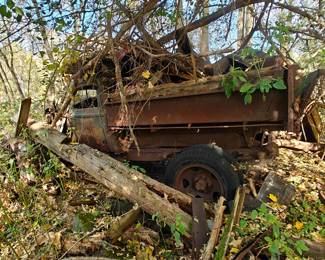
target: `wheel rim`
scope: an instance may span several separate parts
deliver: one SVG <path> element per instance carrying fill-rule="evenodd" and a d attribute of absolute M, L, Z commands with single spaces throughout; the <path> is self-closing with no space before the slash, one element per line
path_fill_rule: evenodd
<path fill-rule="evenodd" d="M 226 195 L 226 190 L 223 182 L 221 178 L 216 171 L 212 168 L 208 166 L 200 164 L 191 164 L 184 167 L 176 173 L 175 182 L 175 188 L 185 193 L 190 194 L 195 197 L 199 197 L 203 198 L 208 201 L 216 201 L 221 195 L 224 196 Z"/>

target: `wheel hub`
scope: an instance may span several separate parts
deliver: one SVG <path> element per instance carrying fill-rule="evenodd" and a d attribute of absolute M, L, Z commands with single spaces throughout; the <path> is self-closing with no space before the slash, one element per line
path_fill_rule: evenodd
<path fill-rule="evenodd" d="M 222 180 L 214 169 L 208 166 L 201 164 L 191 164 L 184 167 L 176 173 L 175 184 L 175 188 L 179 189 L 185 193 L 190 194 L 195 197 L 201 197 L 208 201 L 214 201 L 218 199 L 218 197 L 222 195 L 225 196 L 225 188 Z"/>

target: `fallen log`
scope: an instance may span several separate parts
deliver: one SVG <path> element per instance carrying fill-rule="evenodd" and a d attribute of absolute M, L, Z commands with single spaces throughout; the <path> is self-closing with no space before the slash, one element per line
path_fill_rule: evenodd
<path fill-rule="evenodd" d="M 310 152 L 316 152 L 325 150 L 325 144 L 319 143 L 313 143 L 301 141 L 293 139 L 289 140 L 283 139 L 276 139 L 271 142 L 275 143 L 278 147 L 286 148 L 299 151 Z"/>
<path fill-rule="evenodd" d="M 172 203 L 176 201 L 181 204 L 181 202 L 190 203 L 191 199 L 190 197 L 163 184 L 152 180 L 148 177 L 141 176 L 141 173 L 133 171 L 126 167 L 121 163 L 113 158 L 86 145 L 81 144 L 73 145 L 63 144 L 66 139 L 65 135 L 51 128 L 47 128 L 45 124 L 39 122 L 30 126 L 31 131 L 36 141 L 42 144 L 63 159 L 72 163 L 91 175 L 98 181 L 122 197 L 130 201 L 139 205 L 143 210 L 152 215 L 157 213 L 162 221 L 170 225 L 175 223 L 176 216 L 180 216 L 185 228 L 185 236 L 190 237 L 190 228 L 192 220 L 191 216 L 180 208 L 178 204 Z M 155 187 L 162 195 L 166 192 L 167 196 L 160 196 L 151 189 L 146 186 L 147 181 L 150 187 Z M 186 199 L 183 202 L 182 198 Z"/>
<path fill-rule="evenodd" d="M 137 219 L 140 213 L 140 208 L 138 207 L 132 209 L 128 212 L 121 216 L 116 218 L 110 225 L 110 227 L 107 233 L 108 237 L 113 241 L 113 244 L 120 236 L 124 235 L 123 234 L 128 228 L 132 226 Z"/>

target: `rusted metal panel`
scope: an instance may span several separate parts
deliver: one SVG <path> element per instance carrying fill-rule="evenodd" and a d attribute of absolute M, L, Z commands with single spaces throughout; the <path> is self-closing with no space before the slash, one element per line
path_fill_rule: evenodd
<path fill-rule="evenodd" d="M 201 250 L 208 240 L 208 227 L 206 218 L 206 214 L 204 206 L 204 198 L 194 197 L 192 199 L 193 224 L 192 232 L 193 240 L 192 239 L 193 246 L 192 259 L 199 259 L 200 253 L 200 249 Z"/>
<path fill-rule="evenodd" d="M 243 129 L 232 129 L 230 132 L 229 129 L 202 129 L 199 128 L 195 129 L 179 129 L 175 130 L 169 129 L 155 131 L 143 130 L 135 132 L 137 139 L 140 148 L 167 147 L 181 148 L 189 146 L 200 143 L 216 143 L 217 145 L 226 149 L 236 147 L 236 148 L 245 147 L 245 141 L 243 135 Z"/>
<path fill-rule="evenodd" d="M 287 94 L 288 92 L 287 108 L 288 114 L 287 119 L 288 117 L 287 125 L 287 129 L 289 132 L 293 132 L 294 130 L 294 110 L 293 106 L 294 104 L 295 94 L 296 78 L 298 67 L 297 65 L 290 65 L 288 68 L 287 89 L 288 87 Z"/>
<path fill-rule="evenodd" d="M 76 140 L 80 143 L 84 143 L 92 147 L 94 147 L 104 152 L 109 152 L 109 149 L 107 145 L 106 138 L 106 134 L 105 132 L 106 128 L 104 122 L 104 115 L 99 108 L 95 107 L 96 108 L 91 108 L 75 109 L 72 116 L 72 122 L 75 127 L 74 133 Z"/>
<path fill-rule="evenodd" d="M 261 146 L 261 141 L 255 138 L 257 134 L 261 134 L 266 130 L 270 131 L 282 129 L 286 126 L 283 124 L 276 125 L 262 125 L 250 127 L 244 127 L 244 126 L 233 128 L 206 128 L 202 127 L 188 128 L 185 127 L 176 129 L 165 128 L 163 127 L 158 130 L 143 129 L 134 131 L 137 138 L 137 140 L 140 150 L 139 154 L 134 144 L 128 149 L 127 159 L 131 160 L 156 161 L 164 160 L 186 147 L 197 144 L 214 143 L 228 151 L 241 151 L 249 148 L 252 150 L 252 154 L 256 154 L 256 151 L 253 151 L 253 147 Z"/>
<path fill-rule="evenodd" d="M 274 122 L 285 121 L 287 117 L 287 96 L 286 91 L 272 91 L 264 98 L 259 94 L 254 95 L 252 104 L 248 105 L 244 105 L 243 98 L 239 93 L 235 93 L 231 98 L 227 99 L 223 93 L 217 93 L 166 99 L 153 100 L 146 102 L 137 102 L 129 103 L 129 108 L 132 124 L 137 126 L 146 125 L 154 126 L 159 125 L 196 124 L 244 122 L 252 122 L 267 121 Z M 128 126 L 127 122 L 120 112 L 120 104 L 113 105 L 105 105 L 108 127 L 117 126 Z"/>
<path fill-rule="evenodd" d="M 158 98 L 145 101 L 129 102 L 128 107 L 131 123 L 140 148 L 139 153 L 130 140 L 129 135 L 129 126 L 127 118 L 120 110 L 120 103 L 102 105 L 99 101 L 100 107 L 91 108 L 75 109 L 73 117 L 77 141 L 85 143 L 102 151 L 113 153 L 133 161 L 154 161 L 165 160 L 185 147 L 197 144 L 213 143 L 229 151 L 243 151 L 248 148 L 256 147 L 261 144 L 256 135 L 268 130 L 281 130 L 286 128 L 288 115 L 288 91 L 279 91 L 273 90 L 264 97 L 258 93 L 254 95 L 252 104 L 244 106 L 243 96 L 236 91 L 228 100 L 223 92 L 210 93 L 176 97 Z M 101 101 L 101 94 L 97 99 Z"/>
<path fill-rule="evenodd" d="M 138 152 L 136 148 L 130 148 L 125 156 L 125 158 L 131 161 L 161 161 L 165 160 L 169 158 L 173 155 L 181 150 L 181 148 L 168 148 L 157 147 L 153 148 L 141 148 L 139 152 Z"/>

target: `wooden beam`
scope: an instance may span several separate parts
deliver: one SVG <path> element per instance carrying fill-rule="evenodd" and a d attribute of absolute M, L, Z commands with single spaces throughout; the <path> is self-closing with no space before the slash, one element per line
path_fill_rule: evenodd
<path fill-rule="evenodd" d="M 31 131 L 36 141 L 42 144 L 63 159 L 72 163 L 91 175 L 99 182 L 120 196 L 140 206 L 143 210 L 152 215 L 156 214 L 167 224 L 171 225 L 175 223 L 176 216 L 180 216 L 185 228 L 185 236 L 190 237 L 192 217 L 180 208 L 178 204 L 171 202 L 174 200 L 173 195 L 174 193 L 176 198 L 180 198 L 180 192 L 173 189 L 153 180 L 149 181 L 149 177 L 141 177 L 141 173 L 131 170 L 118 161 L 108 155 L 83 144 L 73 145 L 63 143 L 67 137 L 56 130 L 46 127 L 43 123 L 38 123 L 30 126 Z M 147 182 L 154 186 L 159 186 L 162 194 L 159 195 L 145 185 Z M 164 196 L 165 190 L 170 196 Z"/>
<path fill-rule="evenodd" d="M 18 137 L 24 127 L 28 126 L 27 125 L 29 114 L 31 103 L 31 98 L 29 97 L 22 100 L 20 105 L 18 117 L 16 125 L 15 136 L 16 137 Z"/>

